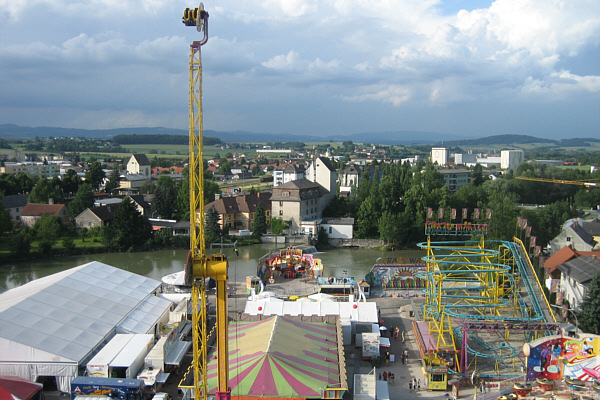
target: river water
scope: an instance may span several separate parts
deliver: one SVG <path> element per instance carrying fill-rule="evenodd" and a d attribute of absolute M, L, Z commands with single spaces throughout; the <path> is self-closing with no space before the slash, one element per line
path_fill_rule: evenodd
<path fill-rule="evenodd" d="M 108 253 L 73 256 L 57 257 L 0 265 L 0 292 L 22 285 L 30 281 L 90 262 L 97 261 L 160 281 L 162 276 L 183 270 L 186 257 L 188 250 L 159 250 L 161 251 L 122 253 Z M 367 249 L 347 248 L 329 250 L 314 255 L 323 261 L 325 276 L 342 276 L 346 270 L 347 275 L 361 280 L 368 273 L 378 257 L 420 257 L 426 254 L 421 250 L 408 250 L 391 252 L 379 250 Z M 274 244 L 265 244 L 242 247 L 238 248 L 239 256 L 231 249 L 224 249 L 223 253 L 229 258 L 229 280 L 236 282 L 244 282 L 247 276 L 256 274 L 257 259 L 276 248 Z"/>

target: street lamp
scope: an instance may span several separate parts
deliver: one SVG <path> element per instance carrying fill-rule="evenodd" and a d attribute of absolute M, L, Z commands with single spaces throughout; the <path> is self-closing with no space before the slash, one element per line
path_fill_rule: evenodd
<path fill-rule="evenodd" d="M 563 306 L 555 305 L 551 305 L 551 307 L 562 310 L 570 311 L 572 314 L 575 320 L 576 327 L 575 332 L 577 335 L 578 327 L 578 320 L 576 314 L 573 309 Z"/>

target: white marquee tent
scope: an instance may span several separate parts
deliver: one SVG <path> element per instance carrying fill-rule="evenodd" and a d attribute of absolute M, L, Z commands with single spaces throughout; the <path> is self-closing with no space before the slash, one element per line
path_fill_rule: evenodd
<path fill-rule="evenodd" d="M 86 365 L 88 360 L 117 333 L 154 333 L 157 322 L 167 318 L 172 302 L 154 295 L 161 282 L 98 262 L 92 262 L 39 279 L 0 294 L 0 375 L 13 375 L 34 381 L 41 376 L 56 377 L 58 389 L 68 393 L 71 379 L 78 375 L 78 370 Z"/>

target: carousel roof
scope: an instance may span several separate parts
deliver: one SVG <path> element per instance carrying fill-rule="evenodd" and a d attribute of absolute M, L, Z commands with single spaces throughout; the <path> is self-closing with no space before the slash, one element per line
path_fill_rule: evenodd
<path fill-rule="evenodd" d="M 338 356 L 336 324 L 320 322 L 305 322 L 279 316 L 274 316 L 260 321 L 235 321 L 229 323 L 229 382 L 231 389 L 231 396 L 282 398 L 322 398 L 321 390 L 330 386 L 340 387 L 340 363 Z M 210 393 L 215 393 L 217 385 L 217 368 L 216 355 L 212 352 L 208 367 L 208 387 Z"/>

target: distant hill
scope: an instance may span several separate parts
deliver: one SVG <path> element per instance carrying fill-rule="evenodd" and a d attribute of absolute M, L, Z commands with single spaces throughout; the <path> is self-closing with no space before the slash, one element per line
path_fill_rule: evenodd
<path fill-rule="evenodd" d="M 278 142 L 319 142 L 334 141 L 338 142 L 351 140 L 356 143 L 367 143 L 391 145 L 414 145 L 418 144 L 454 146 L 479 145 L 512 145 L 536 143 L 544 143 L 549 146 L 570 147 L 585 146 L 589 143 L 600 142 L 600 139 L 582 138 L 555 140 L 523 135 L 505 134 L 473 139 L 456 135 L 431 132 L 411 131 L 366 132 L 356 134 L 319 136 L 314 135 L 274 134 L 240 131 L 224 131 L 204 130 L 204 136 L 208 138 L 217 138 L 224 142 L 240 142 L 255 143 Z M 2 124 L 0 128 L 0 138 L 71 137 L 97 138 L 106 139 L 131 135 L 143 136 L 148 135 L 160 135 L 187 136 L 188 130 L 158 127 L 146 128 L 126 128 L 99 130 L 95 130 L 49 127 L 25 127 L 12 124 Z"/>
<path fill-rule="evenodd" d="M 278 134 L 273 134 L 242 131 L 223 131 L 205 130 L 203 136 L 217 138 L 225 142 L 246 142 L 250 143 L 271 142 L 307 142 L 340 141 L 350 140 L 357 143 L 398 144 L 410 145 L 415 144 L 432 144 L 451 139 L 457 140 L 464 138 L 452 135 L 428 132 L 408 131 L 380 132 L 368 132 L 355 134 L 322 136 L 310 135 L 297 135 L 284 133 Z M 27 127 L 10 124 L 2 124 L 0 128 L 0 136 L 5 138 L 66 137 L 100 138 L 107 139 L 129 135 L 143 136 L 148 135 L 164 135 L 187 136 L 188 130 L 157 127 L 151 128 L 126 128 L 99 130 L 94 130 L 52 127 Z"/>

